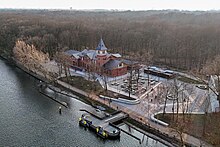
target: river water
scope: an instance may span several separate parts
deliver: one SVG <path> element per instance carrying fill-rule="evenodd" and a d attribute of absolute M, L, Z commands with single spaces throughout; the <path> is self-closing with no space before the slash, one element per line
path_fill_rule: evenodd
<path fill-rule="evenodd" d="M 0 132 L 0 146 L 62 146 L 85 147 L 125 147 L 148 146 L 161 146 L 161 144 L 151 139 L 151 142 L 139 144 L 139 141 L 122 132 L 121 135 L 120 140 L 103 140 L 97 137 L 94 133 L 79 127 L 78 120 L 82 113 L 78 110 L 88 105 L 76 99 L 70 98 L 66 98 L 65 101 L 69 103 L 69 108 L 62 108 L 62 116 L 58 112 L 58 107 L 61 105 L 39 93 L 36 87 L 37 81 L 19 69 L 11 65 L 0 59 Z"/>

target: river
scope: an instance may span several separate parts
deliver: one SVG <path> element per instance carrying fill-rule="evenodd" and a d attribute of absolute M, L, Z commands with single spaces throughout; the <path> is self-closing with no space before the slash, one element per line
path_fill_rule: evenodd
<path fill-rule="evenodd" d="M 121 135 L 120 140 L 103 140 L 99 138 L 92 132 L 79 127 L 78 120 L 82 113 L 78 110 L 88 105 L 78 100 L 71 98 L 65 98 L 69 105 L 69 108 L 62 108 L 62 116 L 58 112 L 58 107 L 61 105 L 39 93 L 36 87 L 37 83 L 37 80 L 15 67 L 0 59 L 0 132 L 0 146 L 64 146 L 87 147 L 125 147 L 148 146 L 161 146 L 161 144 L 151 139 L 150 141 L 139 144 L 139 141 L 122 132 Z"/>

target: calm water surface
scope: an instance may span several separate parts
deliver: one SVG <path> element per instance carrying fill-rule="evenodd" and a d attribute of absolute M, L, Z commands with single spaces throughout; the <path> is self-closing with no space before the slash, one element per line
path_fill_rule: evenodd
<path fill-rule="evenodd" d="M 122 132 L 120 140 L 108 140 L 104 141 L 96 136 L 93 132 L 86 131 L 78 126 L 78 119 L 82 114 L 78 109 L 85 107 L 86 104 L 78 100 L 70 98 L 65 98 L 65 102 L 66 100 L 70 106 L 69 108 L 62 108 L 62 115 L 59 115 L 58 110 L 59 104 L 48 98 L 39 93 L 36 88 L 37 81 L 36 80 L 15 67 L 8 64 L 4 61 L 0 59 L 0 131 L 0 146 L 64 146 L 87 147 L 125 147 L 148 146 L 158 146 L 162 145 L 154 142 L 150 143 L 151 145 L 144 143 L 140 145 L 138 141 L 129 136 Z"/>

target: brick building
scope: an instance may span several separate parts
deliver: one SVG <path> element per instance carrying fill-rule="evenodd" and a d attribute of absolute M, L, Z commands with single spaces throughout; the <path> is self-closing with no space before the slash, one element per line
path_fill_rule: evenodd
<path fill-rule="evenodd" d="M 114 77 L 119 76 L 126 74 L 128 69 L 128 65 L 122 61 L 124 61 L 125 60 L 121 59 L 121 55 L 117 53 L 116 54 L 108 53 L 107 48 L 105 45 L 103 40 L 101 39 L 96 49 L 95 50 L 91 50 L 85 49 L 83 51 L 69 50 L 64 53 L 69 56 L 71 60 L 71 66 L 72 68 L 85 70 L 89 72 L 95 72 L 101 74 L 105 74 L 108 76 Z"/>

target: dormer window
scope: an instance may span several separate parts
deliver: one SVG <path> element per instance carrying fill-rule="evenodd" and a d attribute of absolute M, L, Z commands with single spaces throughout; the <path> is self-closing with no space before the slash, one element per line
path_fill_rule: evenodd
<path fill-rule="evenodd" d="M 121 63 L 117 66 L 119 67 L 123 67 L 123 63 Z"/>

